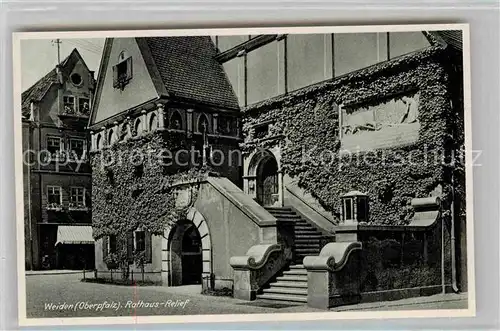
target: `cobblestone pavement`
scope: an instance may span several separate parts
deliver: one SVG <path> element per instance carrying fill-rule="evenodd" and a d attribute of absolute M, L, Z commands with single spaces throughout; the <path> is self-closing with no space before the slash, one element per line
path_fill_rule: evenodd
<path fill-rule="evenodd" d="M 306 306 L 272 305 L 257 301 L 249 302 L 226 297 L 205 296 L 198 294 L 195 287 L 181 287 L 173 288 L 153 286 L 133 287 L 80 282 L 81 274 L 44 274 L 26 276 L 27 297 L 27 318 L 63 317 L 136 316 L 159 315 L 229 314 L 277 313 L 294 312 L 324 312 Z M 466 295 L 446 294 L 448 295 L 408 299 L 389 302 L 382 302 L 333 308 L 332 311 L 365 310 L 391 310 L 455 308 L 467 308 L 467 299 Z"/>

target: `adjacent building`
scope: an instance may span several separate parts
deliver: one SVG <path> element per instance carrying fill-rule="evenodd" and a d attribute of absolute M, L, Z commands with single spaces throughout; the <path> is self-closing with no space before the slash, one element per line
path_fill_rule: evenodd
<path fill-rule="evenodd" d="M 22 94 L 22 118 L 24 187 L 25 242 L 26 270 L 41 269 L 81 269 L 94 267 L 94 245 L 91 226 L 91 170 L 88 160 L 89 135 L 86 130 L 95 86 L 94 72 L 90 71 L 78 51 L 74 49 L 69 56 Z"/>

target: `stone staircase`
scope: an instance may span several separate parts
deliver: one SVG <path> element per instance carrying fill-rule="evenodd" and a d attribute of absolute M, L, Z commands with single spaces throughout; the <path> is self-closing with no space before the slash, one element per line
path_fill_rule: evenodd
<path fill-rule="evenodd" d="M 294 256 L 292 263 L 289 267 L 276 277 L 276 281 L 270 283 L 268 288 L 264 288 L 261 294 L 256 295 L 258 299 L 268 300 L 292 303 L 307 303 L 307 272 L 302 263 L 304 257 L 310 255 L 316 256 L 320 254 L 322 233 L 314 226 L 305 220 L 290 208 L 284 207 L 280 208 L 276 207 L 265 207 L 271 214 L 279 220 L 286 221 L 292 221 L 295 223 Z"/>

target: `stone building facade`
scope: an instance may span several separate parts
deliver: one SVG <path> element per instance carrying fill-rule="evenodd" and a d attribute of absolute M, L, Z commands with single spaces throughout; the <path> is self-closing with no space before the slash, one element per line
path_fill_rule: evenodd
<path fill-rule="evenodd" d="M 421 32 L 142 38 L 107 39 L 101 66 L 96 97 L 90 121 L 93 161 L 93 211 L 97 269 L 105 275 L 112 258 L 126 253 L 132 270 L 145 270 L 146 277 L 169 286 L 201 282 L 205 288 L 231 288 L 237 298 L 303 302 L 320 308 L 362 300 L 377 300 L 432 293 L 444 290 L 466 290 L 464 176 L 461 166 L 448 161 L 457 161 L 464 142 L 461 57 L 461 35 L 459 31 Z M 162 151 L 169 150 L 168 162 L 176 158 L 178 151 L 194 150 L 196 157 L 166 164 L 164 155 L 133 165 L 108 163 L 134 151 Z M 139 251 L 146 259 L 139 263 L 134 257 Z M 407 159 L 415 158 L 409 167 Z"/>
<path fill-rule="evenodd" d="M 91 170 L 88 158 L 89 136 L 85 129 L 88 121 L 95 84 L 94 73 L 89 69 L 75 48 L 68 57 L 22 94 L 23 173 L 24 197 L 26 269 L 53 269 L 57 268 L 80 269 L 94 267 L 93 243 L 91 227 Z"/>

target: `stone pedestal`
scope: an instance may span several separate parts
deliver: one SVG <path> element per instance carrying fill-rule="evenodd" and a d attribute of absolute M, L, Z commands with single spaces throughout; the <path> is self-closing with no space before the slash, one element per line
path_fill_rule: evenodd
<path fill-rule="evenodd" d="M 251 247 L 247 252 L 245 256 L 239 256 L 231 257 L 230 264 L 234 270 L 233 289 L 234 298 L 245 300 L 254 300 L 259 289 L 264 285 L 280 270 L 290 261 L 290 255 L 286 253 L 282 246 L 278 244 L 260 244 Z"/>
<path fill-rule="evenodd" d="M 234 270 L 234 287 L 233 292 L 234 298 L 249 301 L 255 300 L 257 291 L 259 289 L 252 288 L 251 283 L 252 285 L 251 276 L 252 272 L 249 270 L 245 270 L 242 269 L 238 270 Z"/>
<path fill-rule="evenodd" d="M 307 256 L 303 262 L 308 274 L 308 306 L 321 309 L 326 309 L 337 306 L 357 303 L 361 300 L 360 289 L 360 255 L 362 244 L 359 242 L 328 243 L 321 251 L 319 256 Z"/>

